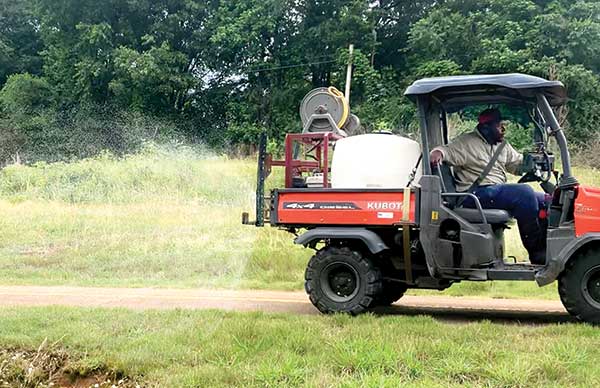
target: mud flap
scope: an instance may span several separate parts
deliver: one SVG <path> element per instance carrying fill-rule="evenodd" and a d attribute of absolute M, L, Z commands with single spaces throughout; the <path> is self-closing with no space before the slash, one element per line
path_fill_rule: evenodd
<path fill-rule="evenodd" d="M 371 253 L 376 254 L 388 249 L 387 245 L 383 241 L 376 233 L 365 228 L 350 228 L 346 227 L 342 228 L 325 227 L 312 229 L 298 237 L 293 241 L 297 244 L 307 246 L 318 243 L 320 241 L 325 239 L 348 240 L 359 240 L 365 243 L 365 244 Z"/>

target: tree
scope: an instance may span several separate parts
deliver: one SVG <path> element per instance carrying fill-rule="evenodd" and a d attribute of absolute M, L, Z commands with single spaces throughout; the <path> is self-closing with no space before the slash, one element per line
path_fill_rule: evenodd
<path fill-rule="evenodd" d="M 41 38 L 38 31 L 38 21 L 34 14 L 30 0 L 0 0 L 0 44 L 0 86 L 3 85 L 7 78 L 10 74 L 27 72 L 33 74 L 40 74 L 42 65 L 42 61 L 39 52 L 42 48 Z"/>
<path fill-rule="evenodd" d="M 590 127 L 589 123 L 597 121 L 597 108 L 600 103 L 597 97 L 600 46 L 600 6 L 594 2 L 539 1 L 525 0 L 476 1 L 453 0 L 437 4 L 428 15 L 415 23 L 409 33 L 409 57 L 413 68 L 421 68 L 423 63 L 441 63 L 448 60 L 458 64 L 465 73 L 493 73 L 524 72 L 549 78 L 551 69 L 559 69 L 554 76 L 565 83 L 571 99 L 568 103 L 568 115 L 565 123 L 570 139 L 582 144 L 598 134 L 598 130 Z"/>
<path fill-rule="evenodd" d="M 456 74 L 519 72 L 558 78 L 566 84 L 570 97 L 565 124 L 570 138 L 583 144 L 600 131 L 588 123 L 597 121 L 600 101 L 596 95 L 600 80 L 600 2 L 589 0 L 329 0 L 65 0 L 0 0 L 0 88 L 11 74 L 21 74 L 6 85 L 5 111 L 20 106 L 34 106 L 59 123 L 82 108 L 102 112 L 114 110 L 175 119 L 185 134 L 218 145 L 252 141 L 263 130 L 279 142 L 287 132 L 299 131 L 298 104 L 311 88 L 333 85 L 343 89 L 348 45 L 355 44 L 352 111 L 360 116 L 366 130 L 387 129 L 409 134 L 416 126 L 414 107 L 401 93 L 416 78 Z M 45 103 L 23 102 L 38 92 Z"/>
<path fill-rule="evenodd" d="M 121 47 L 114 51 L 114 63 L 115 71 L 112 79 L 109 84 L 109 89 L 120 104 L 137 110 L 159 112 L 182 111 L 186 100 L 186 96 L 196 82 L 190 74 L 182 71 L 188 64 L 188 59 L 183 53 L 172 50 L 164 41 L 160 47 L 154 47 L 142 53 L 126 47 Z"/>

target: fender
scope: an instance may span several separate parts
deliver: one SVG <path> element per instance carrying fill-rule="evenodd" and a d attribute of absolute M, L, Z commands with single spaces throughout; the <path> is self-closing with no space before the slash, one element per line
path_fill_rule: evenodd
<path fill-rule="evenodd" d="M 365 228 L 333 227 L 320 227 L 308 231 L 295 239 L 293 243 L 306 246 L 324 239 L 330 239 L 359 240 L 365 243 L 371 253 L 376 254 L 385 250 L 389 249 L 380 237 L 375 233 Z"/>
<path fill-rule="evenodd" d="M 600 242 L 600 233 L 588 233 L 578 238 L 575 238 L 565 246 L 556 257 L 551 259 L 546 267 L 541 271 L 536 274 L 536 282 L 541 286 L 547 285 L 556 280 L 565 267 L 570 258 L 583 247 L 588 244 L 595 241 Z"/>

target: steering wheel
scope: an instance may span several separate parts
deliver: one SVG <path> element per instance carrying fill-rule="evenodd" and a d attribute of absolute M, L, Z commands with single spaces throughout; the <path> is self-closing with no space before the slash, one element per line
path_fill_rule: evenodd
<path fill-rule="evenodd" d="M 552 193 L 555 187 L 550 181 L 553 175 L 552 173 L 553 157 L 543 149 L 541 152 L 530 153 L 525 155 L 524 164 L 524 168 L 528 171 L 519 179 L 518 183 L 539 182 L 541 186 L 546 193 Z"/>

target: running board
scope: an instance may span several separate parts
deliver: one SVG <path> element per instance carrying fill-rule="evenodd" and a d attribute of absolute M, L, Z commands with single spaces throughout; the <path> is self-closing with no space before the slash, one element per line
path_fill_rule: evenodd
<path fill-rule="evenodd" d="M 490 268 L 458 268 L 440 267 L 446 277 L 452 272 L 454 272 L 457 280 L 461 279 L 466 280 L 508 280 L 529 281 L 533 281 L 537 272 L 545 266 L 540 265 L 521 264 L 510 264 L 498 269 Z"/>
<path fill-rule="evenodd" d="M 492 269 L 487 271 L 487 276 L 489 280 L 512 280 L 527 281 L 531 281 L 535 280 L 535 276 L 536 270 L 530 269 L 529 270 L 525 269 L 516 270 L 504 269 Z"/>

